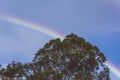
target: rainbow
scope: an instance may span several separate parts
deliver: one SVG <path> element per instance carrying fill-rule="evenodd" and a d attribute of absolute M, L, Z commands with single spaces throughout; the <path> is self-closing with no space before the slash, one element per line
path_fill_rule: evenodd
<path fill-rule="evenodd" d="M 110 69 L 111 72 L 116 76 L 118 76 L 116 77 L 120 79 L 120 69 L 118 68 L 110 62 L 106 62 L 106 64 Z"/>
<path fill-rule="evenodd" d="M 55 38 L 58 37 L 62 39 L 64 39 L 64 35 L 63 35 L 59 33 L 44 27 L 45 26 L 43 26 L 33 23 L 23 20 L 13 17 L 0 17 L 0 21 L 1 20 L 17 25 L 18 25 L 24 28 L 30 29 L 38 32 L 43 33 L 47 35 Z M 111 72 L 114 74 L 120 79 L 120 70 L 116 67 L 110 62 L 106 62 L 106 66 L 107 64 L 110 69 L 110 73 Z"/>
<path fill-rule="evenodd" d="M 52 30 L 47 28 L 44 26 L 39 25 L 34 23 L 28 22 L 24 20 L 21 20 L 17 18 L 13 17 L 0 17 L 0 20 L 6 21 L 13 24 L 18 25 L 25 28 L 33 30 L 38 32 L 43 33 L 47 35 L 55 38 L 58 37 L 62 39 L 64 38 L 64 35 L 61 34 Z"/>

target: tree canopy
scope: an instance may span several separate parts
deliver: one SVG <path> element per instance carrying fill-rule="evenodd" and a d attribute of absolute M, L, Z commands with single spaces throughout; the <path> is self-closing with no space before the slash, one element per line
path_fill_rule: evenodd
<path fill-rule="evenodd" d="M 105 65 L 105 61 L 107 60 L 105 56 L 99 49 L 97 46 L 95 46 L 88 42 L 84 39 L 72 33 L 72 34 L 66 36 L 64 40 L 62 40 L 62 41 L 58 38 L 54 40 L 50 40 L 49 43 L 46 43 L 45 46 L 36 53 L 34 58 L 31 63 L 22 64 L 18 62 L 13 62 L 10 64 L 8 64 L 7 68 L 1 68 L 0 73 L 1 77 L 5 77 L 14 78 L 14 76 L 19 76 L 19 79 L 36 80 L 110 80 L 109 72 L 109 68 Z"/>

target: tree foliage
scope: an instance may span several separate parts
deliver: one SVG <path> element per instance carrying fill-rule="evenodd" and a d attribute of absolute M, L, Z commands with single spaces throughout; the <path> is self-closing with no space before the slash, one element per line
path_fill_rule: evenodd
<path fill-rule="evenodd" d="M 104 54 L 95 46 L 88 42 L 84 39 L 72 33 L 72 34 L 66 36 L 64 40 L 62 41 L 58 38 L 54 40 L 50 40 L 50 42 L 45 44 L 45 46 L 36 53 L 34 58 L 32 62 L 23 65 L 19 63 L 16 63 L 8 64 L 7 69 L 1 69 L 0 74 L 0 75 L 9 76 L 7 77 L 20 76 L 22 80 L 23 76 L 25 78 L 23 79 L 32 80 L 110 80 L 109 72 L 109 68 L 105 65 L 106 58 Z"/>

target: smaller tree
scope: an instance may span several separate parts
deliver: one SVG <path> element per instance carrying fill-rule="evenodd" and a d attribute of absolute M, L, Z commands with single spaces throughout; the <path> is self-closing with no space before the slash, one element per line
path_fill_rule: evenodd
<path fill-rule="evenodd" d="M 23 74 L 24 74 L 23 70 L 23 66 L 20 62 L 16 62 L 14 61 L 10 63 L 9 63 L 6 68 L 2 68 L 0 72 L 0 75 L 4 78 L 7 78 L 4 80 L 7 80 L 7 79 L 10 80 L 18 79 L 22 80 Z M 5 79 L 1 79 L 3 80 Z"/>

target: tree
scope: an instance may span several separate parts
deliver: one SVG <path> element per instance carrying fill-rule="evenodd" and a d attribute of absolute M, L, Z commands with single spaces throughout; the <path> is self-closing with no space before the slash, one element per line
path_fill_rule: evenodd
<path fill-rule="evenodd" d="M 29 69 L 31 73 L 29 76 L 29 80 L 110 80 L 109 72 L 109 68 L 105 65 L 106 58 L 104 54 L 95 46 L 88 42 L 84 39 L 72 33 L 72 34 L 66 36 L 64 40 L 62 42 L 59 38 L 54 40 L 50 40 L 50 42 L 46 44 L 45 45 L 45 46 L 36 53 L 34 58 L 32 62 L 30 63 L 32 64 L 30 69 Z"/>
<path fill-rule="evenodd" d="M 45 45 L 45 46 L 36 53 L 34 58 L 32 62 L 24 64 L 19 63 L 21 62 L 16 62 L 14 61 L 10 63 L 4 69 L 0 64 L 0 79 L 5 80 L 110 80 L 109 72 L 109 68 L 105 65 L 105 61 L 107 60 L 105 56 L 99 49 L 99 48 L 86 41 L 86 40 L 72 33 L 72 34 L 66 36 L 64 40 L 62 41 L 58 38 L 54 40 L 50 40 L 50 42 L 46 44 Z"/>
<path fill-rule="evenodd" d="M 23 65 L 19 62 L 12 61 L 12 63 L 10 63 L 5 67 L 7 68 L 1 68 L 0 72 L 1 78 L 2 80 L 6 79 L 4 80 L 22 80 L 23 74 L 24 76 L 24 70 L 23 72 L 24 68 L 23 70 Z"/>

